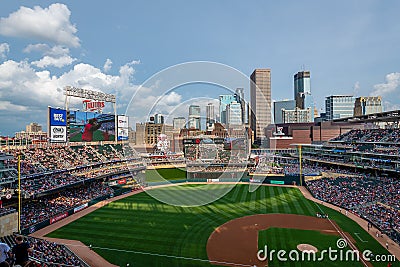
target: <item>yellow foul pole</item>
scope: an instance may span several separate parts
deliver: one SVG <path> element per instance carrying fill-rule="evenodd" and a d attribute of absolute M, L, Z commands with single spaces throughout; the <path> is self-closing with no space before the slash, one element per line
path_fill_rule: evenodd
<path fill-rule="evenodd" d="M 299 168 L 300 182 L 300 186 L 302 186 L 302 152 L 301 148 L 302 149 L 301 145 L 299 145 Z"/>
<path fill-rule="evenodd" d="M 21 166 L 20 155 L 18 155 L 18 232 L 21 233 Z"/>

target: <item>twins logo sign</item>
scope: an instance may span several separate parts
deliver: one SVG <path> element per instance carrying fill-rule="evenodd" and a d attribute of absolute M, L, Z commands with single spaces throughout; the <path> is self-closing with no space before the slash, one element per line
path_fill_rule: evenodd
<path fill-rule="evenodd" d="M 105 106 L 105 102 L 103 101 L 84 100 L 83 100 L 83 105 L 84 111 L 89 111 L 94 112 L 92 111 L 97 111 L 101 112 Z"/>

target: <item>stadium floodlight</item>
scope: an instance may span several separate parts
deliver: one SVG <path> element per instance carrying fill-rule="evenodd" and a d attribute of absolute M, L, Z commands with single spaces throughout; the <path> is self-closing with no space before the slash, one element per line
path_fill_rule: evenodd
<path fill-rule="evenodd" d="M 64 93 L 66 97 L 71 96 L 81 98 L 91 99 L 93 100 L 109 102 L 114 103 L 116 102 L 116 98 L 115 95 L 111 94 L 104 93 L 100 91 L 89 90 L 89 89 L 78 88 L 71 86 L 66 86 L 64 89 Z"/>

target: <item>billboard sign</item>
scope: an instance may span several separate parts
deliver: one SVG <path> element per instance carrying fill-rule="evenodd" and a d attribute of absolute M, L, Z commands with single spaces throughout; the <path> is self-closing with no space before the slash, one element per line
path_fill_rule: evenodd
<path fill-rule="evenodd" d="M 49 107 L 48 114 L 49 114 L 48 123 L 48 135 L 50 142 L 56 142 L 60 143 L 68 141 L 67 140 L 67 114 L 66 110 L 65 110 L 54 108 Z"/>
<path fill-rule="evenodd" d="M 102 112 L 102 111 L 105 106 L 105 102 L 103 101 L 87 100 L 83 100 L 83 107 L 84 111 L 88 112 L 93 112 L 95 111 Z"/>
<path fill-rule="evenodd" d="M 115 116 L 110 114 L 103 114 L 90 112 L 74 111 L 70 111 L 70 115 L 69 124 L 70 128 L 69 139 L 70 142 L 81 142 L 104 141 L 115 141 Z"/>
<path fill-rule="evenodd" d="M 122 115 L 118 115 L 118 128 L 127 128 L 129 127 L 128 118 L 127 116 Z"/>
<path fill-rule="evenodd" d="M 128 130 L 127 128 L 118 128 L 118 140 L 128 140 L 129 137 Z"/>
<path fill-rule="evenodd" d="M 67 126 L 67 114 L 66 110 L 57 109 L 49 107 L 50 121 L 50 125 L 53 126 Z"/>
<path fill-rule="evenodd" d="M 129 119 L 127 116 L 123 115 L 118 115 L 117 120 L 118 129 L 118 133 L 117 140 L 128 140 L 129 138 L 129 128 L 128 130 L 129 124 Z"/>
<path fill-rule="evenodd" d="M 66 126 L 50 126 L 50 141 L 53 142 L 66 142 L 67 135 L 67 131 Z"/>

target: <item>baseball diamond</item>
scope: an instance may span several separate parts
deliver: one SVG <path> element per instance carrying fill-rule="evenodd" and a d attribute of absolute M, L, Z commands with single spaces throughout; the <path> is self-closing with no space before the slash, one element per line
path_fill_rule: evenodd
<path fill-rule="evenodd" d="M 172 206 L 159 202 L 143 192 L 112 202 L 63 227 L 56 230 L 46 236 L 52 238 L 80 240 L 87 246 L 111 263 L 120 266 L 179 266 L 266 266 L 259 262 L 254 262 L 257 256 L 257 238 L 250 238 L 242 233 L 244 227 L 231 230 L 231 239 L 225 239 L 213 244 L 216 235 L 232 223 L 246 220 L 246 218 L 254 218 L 258 226 L 252 225 L 253 236 L 257 236 L 258 230 L 266 229 L 268 225 L 285 227 L 301 229 L 318 229 L 322 231 L 332 231 L 339 239 L 340 235 L 333 226 L 340 227 L 359 250 L 370 249 L 376 254 L 384 254 L 385 250 L 367 233 L 353 221 L 336 211 L 306 199 L 296 187 L 268 186 L 261 186 L 254 192 L 249 192 L 247 184 L 239 184 L 225 196 L 217 201 L 204 206 L 196 207 L 180 207 Z M 170 194 L 184 193 L 188 190 L 195 190 L 203 185 L 190 184 L 163 188 L 157 188 L 149 190 L 164 190 Z M 245 245 L 236 243 L 242 238 L 246 239 L 250 248 L 248 255 L 237 253 L 236 249 Z M 357 238 L 353 233 L 360 233 L 367 242 L 356 242 Z M 345 263 L 350 266 L 364 266 L 362 261 Z M 211 191 L 227 185 L 213 184 L 208 187 Z M 325 213 L 333 223 L 324 218 L 316 218 L 318 213 Z M 323 262 L 328 266 L 337 266 L 337 262 Z M 300 263 L 293 262 L 290 266 L 304 266 Z M 288 266 L 282 262 L 272 266 Z M 372 266 L 386 266 L 383 264 L 375 264 Z M 334 241 L 330 246 L 335 247 Z M 298 244 L 303 242 L 299 239 Z"/>

